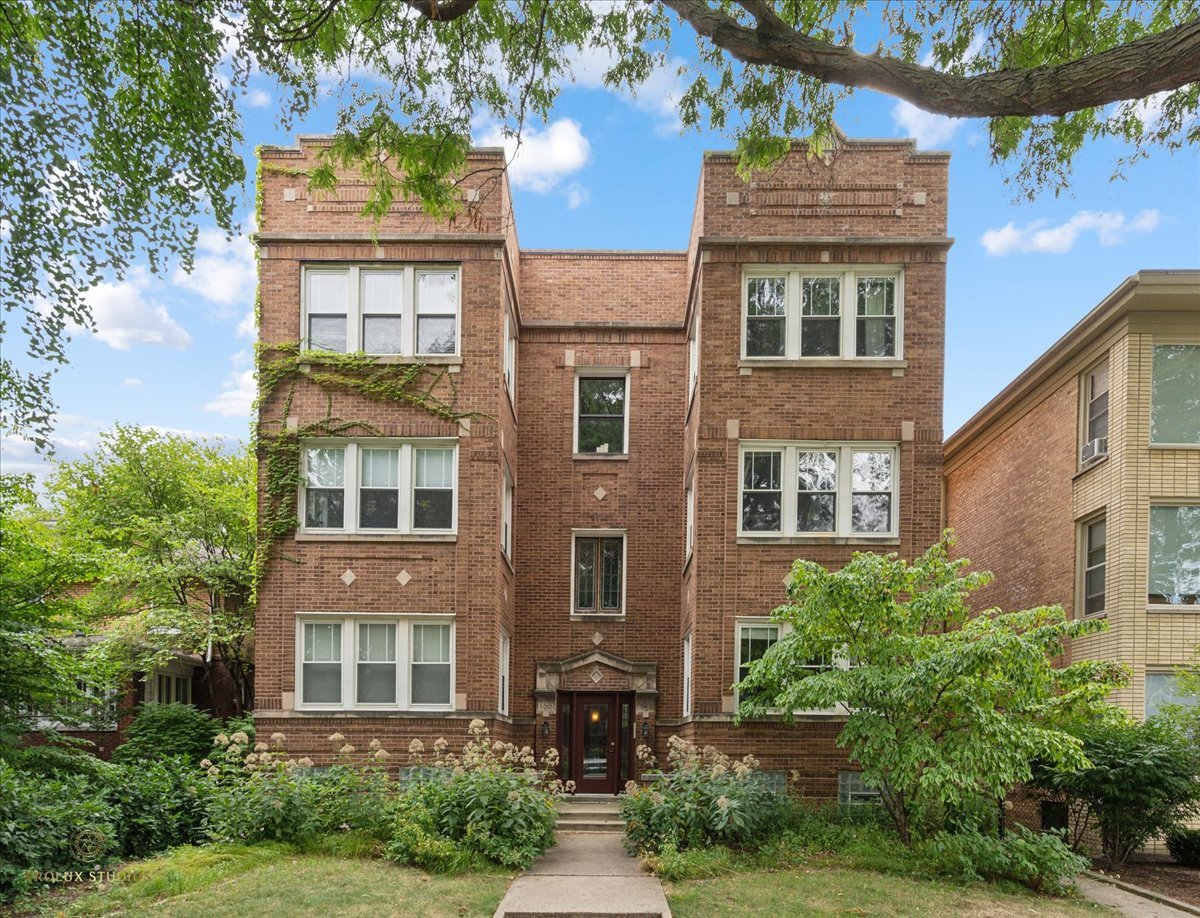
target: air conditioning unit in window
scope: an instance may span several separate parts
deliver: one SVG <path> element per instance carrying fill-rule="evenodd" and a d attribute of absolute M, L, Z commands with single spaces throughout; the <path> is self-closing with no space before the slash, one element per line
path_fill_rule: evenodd
<path fill-rule="evenodd" d="M 1107 456 L 1108 450 L 1107 437 L 1093 439 L 1083 446 L 1081 452 L 1081 464 L 1087 464 Z"/>

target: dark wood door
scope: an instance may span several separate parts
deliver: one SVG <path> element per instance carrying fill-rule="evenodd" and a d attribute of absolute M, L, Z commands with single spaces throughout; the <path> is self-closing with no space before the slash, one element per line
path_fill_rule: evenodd
<path fill-rule="evenodd" d="M 632 726 L 631 719 L 632 698 L 620 694 L 579 692 L 566 695 L 560 699 L 565 746 L 561 751 L 564 764 L 564 777 L 575 781 L 577 793 L 616 794 L 628 776 L 629 740 Z"/>

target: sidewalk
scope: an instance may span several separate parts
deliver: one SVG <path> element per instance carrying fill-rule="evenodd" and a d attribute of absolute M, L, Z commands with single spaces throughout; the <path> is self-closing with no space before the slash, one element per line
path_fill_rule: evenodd
<path fill-rule="evenodd" d="M 638 860 L 625 854 L 620 833 L 559 832 L 557 845 L 536 861 L 532 867 L 513 882 L 495 914 L 495 918 L 524 918 L 528 916 L 626 916 L 630 918 L 670 918 L 670 911 L 660 881 L 642 871 Z"/>
<path fill-rule="evenodd" d="M 1142 897 L 1113 885 L 1087 877 L 1081 876 L 1075 881 L 1080 894 L 1089 900 L 1115 909 L 1129 918 L 1194 918 L 1195 912 L 1186 911 Z"/>

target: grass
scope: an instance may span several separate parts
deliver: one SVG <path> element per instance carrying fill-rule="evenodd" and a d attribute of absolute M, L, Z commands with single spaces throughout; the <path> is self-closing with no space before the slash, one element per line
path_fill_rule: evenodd
<path fill-rule="evenodd" d="M 674 918 L 707 918 L 712 915 L 733 916 L 788 916 L 794 918 L 831 915 L 882 916 L 905 916 L 909 918 L 968 916 L 975 918 L 1010 918 L 1036 916 L 1059 916 L 1075 918 L 1113 915 L 1108 909 L 1074 900 L 1041 898 L 982 885 L 958 886 L 836 867 L 816 867 L 779 871 L 758 871 L 664 884 Z"/>
<path fill-rule="evenodd" d="M 175 918 L 285 914 L 291 917 L 340 915 L 398 915 L 431 918 L 494 914 L 511 875 L 497 872 L 454 877 L 432 876 L 384 861 L 366 859 L 366 850 L 328 854 L 303 852 L 285 844 L 215 845 L 199 848 L 182 848 L 165 855 L 127 866 L 118 882 L 88 893 L 65 892 L 20 903 L 21 914 L 85 916 L 118 914 L 124 916 L 171 916 Z"/>

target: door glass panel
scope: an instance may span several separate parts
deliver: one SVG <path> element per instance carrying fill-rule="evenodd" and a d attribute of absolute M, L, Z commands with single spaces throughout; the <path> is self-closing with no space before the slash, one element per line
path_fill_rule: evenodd
<path fill-rule="evenodd" d="M 608 777 L 608 755 L 609 707 L 607 703 L 583 704 L 583 752 L 582 779 L 603 779 Z"/>

